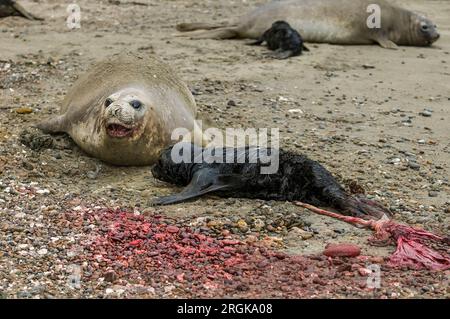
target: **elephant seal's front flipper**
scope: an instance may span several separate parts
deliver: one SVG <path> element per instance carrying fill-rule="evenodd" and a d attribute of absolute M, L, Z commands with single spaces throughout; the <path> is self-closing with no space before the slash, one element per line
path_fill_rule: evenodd
<path fill-rule="evenodd" d="M 384 34 L 380 34 L 375 37 L 374 40 L 376 42 L 383 48 L 388 49 L 397 50 L 398 48 L 397 44 L 396 44 L 388 38 L 388 36 Z"/>
<path fill-rule="evenodd" d="M 238 175 L 228 175 L 220 174 L 215 168 L 202 168 L 194 174 L 191 181 L 180 193 L 159 198 L 151 203 L 155 205 L 168 205 L 178 203 L 210 193 L 222 190 L 233 189 L 238 188 L 241 181 Z"/>
<path fill-rule="evenodd" d="M 65 114 L 57 116 L 56 117 L 47 119 L 37 124 L 34 126 L 46 133 L 56 133 L 65 132 L 66 130 L 66 125 Z"/>

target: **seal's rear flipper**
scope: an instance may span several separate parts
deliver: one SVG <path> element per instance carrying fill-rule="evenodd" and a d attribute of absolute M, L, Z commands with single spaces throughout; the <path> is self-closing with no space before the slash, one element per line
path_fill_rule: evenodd
<path fill-rule="evenodd" d="M 211 30 L 221 28 L 226 26 L 225 22 L 220 24 L 200 23 L 181 23 L 176 26 L 177 30 L 181 32 L 188 32 L 198 30 Z"/>
<path fill-rule="evenodd" d="M 30 13 L 23 8 L 20 4 L 15 1 L 6 1 L 11 3 L 10 5 L 17 11 L 18 15 L 31 20 L 45 20 L 42 18 L 38 17 L 33 14 Z"/>
<path fill-rule="evenodd" d="M 370 200 L 364 197 L 357 196 L 348 197 L 345 201 L 344 208 L 345 206 L 345 212 L 349 213 L 354 216 L 358 216 L 367 219 L 376 218 L 374 219 L 379 219 L 388 217 L 392 217 L 392 212 L 379 203 L 375 201 Z"/>
<path fill-rule="evenodd" d="M 274 53 L 269 55 L 276 59 L 282 60 L 295 56 L 295 53 L 291 50 L 281 51 L 283 50 L 278 50 Z"/>
<path fill-rule="evenodd" d="M 236 38 L 238 37 L 238 33 L 237 28 L 231 27 L 226 27 L 224 28 L 219 28 L 207 31 L 194 31 L 176 35 L 176 36 L 181 37 L 189 37 L 193 39 L 227 39 Z"/>
<path fill-rule="evenodd" d="M 388 209 L 384 207 L 379 203 L 368 199 L 363 196 L 353 196 L 349 195 L 328 170 L 317 162 L 311 160 L 307 160 L 303 167 L 304 174 L 308 183 L 310 183 L 310 187 L 313 191 L 308 197 L 303 199 L 306 202 L 317 206 L 330 207 L 339 211 L 347 215 L 361 217 L 365 218 L 374 217 L 377 219 L 381 218 L 385 215 L 389 216 L 393 215 Z"/>
<path fill-rule="evenodd" d="M 184 188 L 182 192 L 172 195 L 159 198 L 152 202 L 153 205 L 168 205 L 183 202 L 190 199 L 202 196 L 203 195 L 221 190 L 227 190 L 239 187 L 240 183 L 241 183 L 238 175 L 218 175 L 216 170 L 209 168 L 205 168 L 196 172 L 193 177 L 190 184 Z"/>
<path fill-rule="evenodd" d="M 65 117 L 64 115 L 60 115 L 53 118 L 48 119 L 39 123 L 35 125 L 34 126 L 43 131 L 46 133 L 55 133 L 64 132 L 66 131 L 65 126 Z"/>

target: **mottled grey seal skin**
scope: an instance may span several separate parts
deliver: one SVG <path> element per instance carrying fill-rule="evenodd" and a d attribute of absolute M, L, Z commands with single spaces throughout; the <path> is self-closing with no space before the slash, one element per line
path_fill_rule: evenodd
<path fill-rule="evenodd" d="M 239 23 L 227 25 L 222 24 L 216 25 L 200 23 L 184 23 L 177 26 L 178 31 L 194 31 L 186 34 L 194 38 L 212 38 L 217 39 L 244 38 L 259 39 L 265 31 L 270 28 L 271 24 L 278 20 L 286 21 L 301 34 L 305 42 L 340 44 L 368 44 L 377 43 L 385 48 L 394 49 L 399 45 L 412 46 L 428 46 L 435 42 L 439 37 L 435 24 L 430 20 L 416 13 L 393 5 L 385 0 L 287 0 L 271 2 L 256 9 L 240 19 Z M 377 4 L 381 9 L 381 28 L 369 28 L 366 21 L 370 15 L 367 11 L 368 5 Z M 195 32 L 202 29 L 210 31 Z"/>
<path fill-rule="evenodd" d="M 156 161 L 161 150 L 173 143 L 171 136 L 174 129 L 181 128 L 192 131 L 195 127 L 196 104 L 190 91 L 169 66 L 155 58 L 132 53 L 123 53 L 98 63 L 76 82 L 62 103 L 61 114 L 35 125 L 46 133 L 67 132 L 79 147 L 89 154 L 110 164 L 131 166 L 150 165 Z"/>
<path fill-rule="evenodd" d="M 19 16 L 32 20 L 43 20 L 43 19 L 34 15 L 27 11 L 18 3 L 14 0 L 0 0 L 0 18 L 1 18 L 9 16 Z"/>
<path fill-rule="evenodd" d="M 268 200 L 291 201 L 301 201 L 318 206 L 332 207 L 348 215 L 361 216 L 373 216 L 377 218 L 391 215 L 390 211 L 375 202 L 365 198 L 352 196 L 346 193 L 333 176 L 321 164 L 302 155 L 287 151 L 278 150 L 279 170 L 273 174 L 262 174 L 261 167 L 267 165 L 261 162 L 261 151 L 264 157 L 274 150 L 254 147 L 236 148 L 208 148 L 204 148 L 191 144 L 184 144 L 184 147 L 177 147 L 175 153 L 187 150 L 191 153 L 186 156 L 187 161 L 174 161 L 171 147 L 163 151 L 158 161 L 152 168 L 152 173 L 154 177 L 166 182 L 185 187 L 180 193 L 159 198 L 152 203 L 156 205 L 167 205 L 181 202 L 210 193 L 224 197 L 253 198 Z M 245 161 L 236 161 L 227 164 L 225 160 L 228 149 L 233 154 L 235 159 L 245 159 Z M 214 162 L 213 158 L 221 158 L 223 163 Z M 254 157 L 258 161 L 249 161 Z"/>

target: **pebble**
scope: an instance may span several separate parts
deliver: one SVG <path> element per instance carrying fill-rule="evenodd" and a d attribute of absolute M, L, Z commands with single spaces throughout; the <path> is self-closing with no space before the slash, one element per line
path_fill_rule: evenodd
<path fill-rule="evenodd" d="M 230 235 L 231 234 L 229 230 L 224 229 L 224 230 L 221 231 L 221 235 L 225 237 Z"/>
<path fill-rule="evenodd" d="M 420 169 L 420 164 L 419 164 L 416 162 L 410 161 L 408 164 L 408 165 L 411 169 L 418 170 Z"/>
<path fill-rule="evenodd" d="M 307 240 L 313 237 L 314 235 L 314 233 L 306 231 L 300 228 L 296 227 L 292 227 L 288 234 L 288 239 L 292 239 L 293 240 L 298 239 Z"/>
<path fill-rule="evenodd" d="M 226 239 L 228 240 L 222 240 L 222 243 L 227 246 L 229 246 L 238 245 L 240 242 L 236 240 L 230 240 Z"/>
<path fill-rule="evenodd" d="M 389 162 L 391 164 L 395 164 L 393 165 L 400 163 L 401 161 L 401 159 L 399 158 L 392 158 L 394 159 L 390 159 Z"/>
<path fill-rule="evenodd" d="M 36 190 L 36 193 L 40 195 L 45 195 L 50 194 L 50 191 L 47 189 L 38 189 L 40 190 Z"/>
<path fill-rule="evenodd" d="M 114 271 L 111 271 L 107 272 L 104 276 L 105 281 L 113 283 L 111 282 L 113 282 L 117 280 L 117 275 Z"/>
<path fill-rule="evenodd" d="M 255 219 L 254 222 L 254 228 L 256 231 L 260 231 L 261 230 L 265 227 L 265 222 L 260 219 Z"/>
<path fill-rule="evenodd" d="M 113 289 L 109 288 L 108 287 L 105 291 L 105 294 L 109 295 L 113 293 L 115 291 Z"/>
<path fill-rule="evenodd" d="M 291 114 L 303 114 L 304 112 L 300 109 L 291 109 L 287 111 Z"/>
<path fill-rule="evenodd" d="M 88 171 L 86 174 L 86 175 L 89 179 L 93 179 L 93 180 L 97 178 L 101 170 L 101 166 L 97 165 L 95 171 Z"/>
<path fill-rule="evenodd" d="M 241 221 L 240 219 L 237 223 L 238 228 L 242 231 L 244 231 L 248 230 L 248 225 L 245 221 L 241 219 Z"/>
<path fill-rule="evenodd" d="M 15 110 L 17 114 L 29 114 L 33 112 L 34 111 L 30 108 L 24 107 L 23 108 L 19 108 Z"/>
<path fill-rule="evenodd" d="M 164 287 L 164 292 L 167 294 L 169 294 L 175 289 L 177 288 L 173 285 L 169 285 Z"/>
<path fill-rule="evenodd" d="M 38 249 L 37 253 L 42 256 L 46 255 L 48 252 L 48 250 L 44 248 L 39 250 Z"/>
<path fill-rule="evenodd" d="M 429 197 L 438 197 L 439 196 L 439 192 L 435 191 L 431 191 L 428 193 Z"/>
<path fill-rule="evenodd" d="M 358 272 L 361 276 L 367 276 L 371 274 L 373 272 L 369 269 L 365 268 L 360 268 L 359 267 Z"/>
<path fill-rule="evenodd" d="M 432 116 L 432 112 L 428 111 L 429 110 L 425 110 L 423 111 L 418 114 L 424 117 L 430 117 Z"/>
<path fill-rule="evenodd" d="M 233 106 L 233 107 L 237 105 L 235 101 L 233 100 L 229 100 L 227 104 L 229 106 Z"/>
<path fill-rule="evenodd" d="M 170 233 L 177 233 L 179 232 L 179 228 L 175 226 L 168 226 L 166 230 Z"/>
<path fill-rule="evenodd" d="M 360 247 L 356 245 L 352 244 L 330 244 L 328 245 L 327 245 L 323 253 L 325 256 L 332 257 L 355 257 L 360 255 L 361 251 Z"/>
<path fill-rule="evenodd" d="M 338 229 L 334 229 L 333 231 L 339 234 L 344 234 L 345 233 L 345 229 L 341 228 L 336 228 Z"/>
<path fill-rule="evenodd" d="M 361 66 L 365 69 L 375 69 L 375 66 L 374 65 L 364 64 Z"/>

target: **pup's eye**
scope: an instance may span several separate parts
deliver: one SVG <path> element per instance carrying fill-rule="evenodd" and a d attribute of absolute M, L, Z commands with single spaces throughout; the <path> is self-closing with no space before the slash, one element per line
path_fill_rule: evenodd
<path fill-rule="evenodd" d="M 421 29 L 424 31 L 427 31 L 428 29 L 428 25 L 422 25 Z"/>
<path fill-rule="evenodd" d="M 134 109 L 138 109 L 141 108 L 142 104 L 141 102 L 137 100 L 134 100 L 130 102 L 130 104 Z"/>
<path fill-rule="evenodd" d="M 105 100 L 105 104 L 104 102 L 105 107 L 107 107 L 113 103 L 112 99 L 108 98 Z"/>

